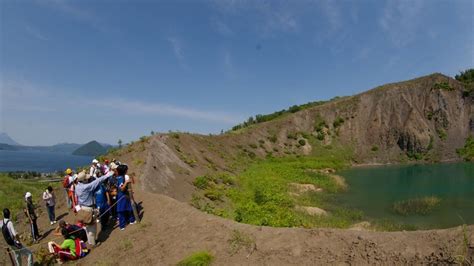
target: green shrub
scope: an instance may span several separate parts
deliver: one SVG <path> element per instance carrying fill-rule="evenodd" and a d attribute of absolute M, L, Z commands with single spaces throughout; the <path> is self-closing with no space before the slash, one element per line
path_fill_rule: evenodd
<path fill-rule="evenodd" d="M 259 142 L 260 144 L 264 144 L 266 142 L 262 139 L 260 139 Z"/>
<path fill-rule="evenodd" d="M 333 123 L 334 128 L 338 128 L 340 126 L 344 123 L 344 119 L 341 117 L 337 117 L 335 121 Z"/>
<path fill-rule="evenodd" d="M 437 131 L 438 135 L 441 140 L 446 140 L 447 136 L 447 133 L 442 129 L 438 129 Z"/>
<path fill-rule="evenodd" d="M 306 140 L 304 139 L 300 139 L 298 142 L 299 145 L 301 146 L 305 146 L 306 144 Z"/>
<path fill-rule="evenodd" d="M 428 120 L 432 120 L 434 113 L 431 111 L 430 110 L 427 114 L 427 118 Z"/>
<path fill-rule="evenodd" d="M 248 147 L 254 148 L 252 149 L 256 149 L 258 146 L 256 144 L 252 143 L 248 145 L 250 146 Z"/>
<path fill-rule="evenodd" d="M 319 132 L 323 132 L 324 127 L 325 128 L 329 128 L 328 127 L 327 123 L 323 120 L 322 121 L 318 121 L 315 126 L 315 131 L 319 133 Z"/>
<path fill-rule="evenodd" d="M 223 195 L 222 194 L 220 190 L 216 188 L 209 188 L 205 190 L 204 195 L 207 198 L 213 201 L 220 200 L 221 200 Z"/>
<path fill-rule="evenodd" d="M 433 136 L 430 135 L 430 139 L 429 143 L 427 147 L 427 150 L 432 150 L 433 148 L 434 140 Z"/>
<path fill-rule="evenodd" d="M 447 82 L 442 82 L 434 84 L 433 89 L 444 90 L 448 91 L 452 91 L 455 89 Z"/>
<path fill-rule="evenodd" d="M 205 251 L 201 251 L 199 252 L 193 253 L 193 254 L 182 260 L 176 265 L 181 266 L 206 266 L 211 265 L 211 264 L 214 259 L 214 258 L 209 252 Z"/>
<path fill-rule="evenodd" d="M 288 132 L 287 134 L 287 138 L 290 139 L 296 140 L 297 138 L 297 134 L 293 132 Z"/>
<path fill-rule="evenodd" d="M 318 132 L 317 135 L 317 139 L 321 141 L 325 139 L 325 135 L 324 132 Z"/>
<path fill-rule="evenodd" d="M 373 145 L 371 149 L 371 151 L 375 152 L 379 150 L 379 147 L 377 145 Z"/>
<path fill-rule="evenodd" d="M 170 132 L 170 134 L 172 138 L 179 139 L 180 137 L 179 133 L 174 132 Z"/>
<path fill-rule="evenodd" d="M 464 160 L 469 161 L 474 161 L 474 138 L 473 136 L 469 136 L 466 140 L 465 144 L 463 148 L 457 149 L 457 152 Z"/>
<path fill-rule="evenodd" d="M 274 134 L 270 136 L 269 135 L 268 139 L 270 142 L 275 143 L 277 142 L 277 136 Z"/>
<path fill-rule="evenodd" d="M 432 212 L 440 203 L 442 199 L 432 196 L 428 197 L 418 198 L 395 202 L 392 207 L 392 210 L 397 214 L 405 216 L 417 214 L 422 215 L 426 215 Z"/>
<path fill-rule="evenodd" d="M 195 186 L 200 189 L 206 189 L 210 187 L 213 180 L 208 176 L 199 176 L 195 178 L 193 182 L 194 186 Z"/>

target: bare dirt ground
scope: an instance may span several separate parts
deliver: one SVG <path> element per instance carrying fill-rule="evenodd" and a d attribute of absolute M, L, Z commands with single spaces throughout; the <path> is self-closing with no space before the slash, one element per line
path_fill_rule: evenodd
<path fill-rule="evenodd" d="M 462 227 L 440 230 L 405 232 L 377 232 L 331 229 L 275 228 L 241 224 L 204 213 L 184 203 L 163 195 L 137 191 L 136 198 L 143 208 L 143 221 L 139 224 L 129 225 L 125 231 L 113 230 L 104 238 L 100 246 L 92 250 L 88 256 L 73 263 L 80 265 L 110 265 L 114 264 L 125 265 L 174 265 L 183 258 L 197 251 L 206 250 L 215 256 L 214 265 L 309 265 L 332 264 L 425 264 L 431 263 L 440 264 L 454 263 L 462 258 L 472 262 L 473 257 L 471 248 L 467 248 L 464 241 L 464 236 L 470 241 L 474 240 L 474 226 L 468 226 L 465 234 Z M 39 219 L 39 227 L 42 234 L 47 235 L 38 245 L 30 246 L 33 251 L 41 247 L 46 248 L 46 243 L 51 240 L 62 241 L 61 237 L 55 237 L 51 231 L 55 227 L 49 225 L 46 213 L 42 212 Z M 66 212 L 63 202 L 60 198 L 57 213 L 69 222 L 74 222 L 74 215 Z M 19 232 L 27 235 L 29 231 L 23 221 L 16 225 Z M 8 260 L 3 252 L 0 264 L 6 265 Z"/>

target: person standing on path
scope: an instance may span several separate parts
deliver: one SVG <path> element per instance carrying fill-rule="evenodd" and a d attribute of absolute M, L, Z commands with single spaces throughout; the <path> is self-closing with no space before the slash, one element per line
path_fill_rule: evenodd
<path fill-rule="evenodd" d="M 37 242 L 41 236 L 40 236 L 37 224 L 37 216 L 35 212 L 35 207 L 32 200 L 32 194 L 28 191 L 25 195 L 26 205 L 27 203 L 26 207 L 25 212 L 29 220 L 31 229 L 31 233 L 33 242 Z"/>
<path fill-rule="evenodd" d="M 119 219 L 119 224 L 120 230 L 124 231 L 127 224 L 135 224 L 136 222 L 135 217 L 132 211 L 133 211 L 129 193 L 128 188 L 128 184 L 132 182 L 130 179 L 126 181 L 125 178 L 128 168 L 126 165 L 119 165 L 117 168 L 118 175 L 117 180 L 118 193 L 117 196 L 117 211 Z"/>
<path fill-rule="evenodd" d="M 51 226 L 52 225 L 56 223 L 55 214 L 55 195 L 52 187 L 50 186 L 49 185 L 47 189 L 44 193 L 43 191 L 43 199 L 46 205 L 47 210 L 50 222 Z"/>
<path fill-rule="evenodd" d="M 101 177 L 97 178 L 93 182 L 88 182 L 91 177 L 83 171 L 77 175 L 77 180 L 78 182 L 76 186 L 75 190 L 80 208 L 78 215 L 83 221 L 86 226 L 88 237 L 88 243 L 94 246 L 96 245 L 97 229 L 96 221 L 97 215 L 97 211 L 95 201 L 95 192 L 99 185 L 103 182 L 107 181 L 108 178 L 114 174 L 110 173 Z"/>
<path fill-rule="evenodd" d="M 65 170 L 66 175 L 63 180 L 63 186 L 67 203 L 68 209 L 71 209 L 72 207 L 72 200 L 70 194 L 70 187 L 72 184 L 74 180 L 73 173 L 71 169 L 69 168 Z"/>
<path fill-rule="evenodd" d="M 2 228 L 2 233 L 6 242 L 10 247 L 13 252 L 15 260 L 15 264 L 18 266 L 22 266 L 22 261 L 21 257 L 26 256 L 28 260 L 28 266 L 33 266 L 33 255 L 31 251 L 23 246 L 19 240 L 18 236 L 14 228 L 13 223 L 10 219 L 10 210 L 6 207 L 3 211 L 3 218 L 0 222 L 0 228 Z"/>
<path fill-rule="evenodd" d="M 92 164 L 89 171 L 89 175 L 92 177 L 96 178 L 101 176 L 101 171 L 100 169 L 101 167 L 98 160 L 97 159 L 93 159 L 92 162 Z"/>

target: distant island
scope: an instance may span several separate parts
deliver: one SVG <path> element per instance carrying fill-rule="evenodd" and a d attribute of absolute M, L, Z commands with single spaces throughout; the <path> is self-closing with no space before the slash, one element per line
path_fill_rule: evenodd
<path fill-rule="evenodd" d="M 75 155 L 94 156 L 105 154 L 109 149 L 113 147 L 112 145 L 96 142 L 98 141 L 91 141 L 85 144 L 67 143 L 61 143 L 50 146 L 30 146 L 22 145 L 17 142 L 6 133 L 0 132 L 0 150 L 15 151 L 29 151 L 52 152 L 58 152 L 71 154 Z"/>
<path fill-rule="evenodd" d="M 96 156 L 106 154 L 109 147 L 105 147 L 98 142 L 94 140 L 89 142 L 78 148 L 72 152 L 73 155 L 92 156 Z"/>

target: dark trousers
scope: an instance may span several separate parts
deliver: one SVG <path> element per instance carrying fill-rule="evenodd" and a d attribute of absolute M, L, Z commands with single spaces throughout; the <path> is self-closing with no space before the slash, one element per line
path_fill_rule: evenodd
<path fill-rule="evenodd" d="M 32 239 L 35 241 L 39 239 L 39 237 L 40 237 L 38 228 L 37 223 L 37 218 L 33 219 L 31 221 L 30 227 L 31 225 L 31 231 Z"/>
<path fill-rule="evenodd" d="M 107 227 L 108 221 L 109 223 L 110 211 L 108 206 L 105 208 L 100 208 L 100 214 L 99 212 L 100 218 L 101 228 L 103 228 Z"/>
<path fill-rule="evenodd" d="M 119 222 L 119 226 L 121 229 L 126 227 L 125 226 L 129 223 L 131 223 L 135 222 L 135 218 L 132 212 L 130 211 L 120 211 L 119 213 L 118 211 Z"/>
<path fill-rule="evenodd" d="M 46 205 L 49 218 L 50 222 L 54 222 L 55 220 L 55 206 L 52 206 Z"/>

